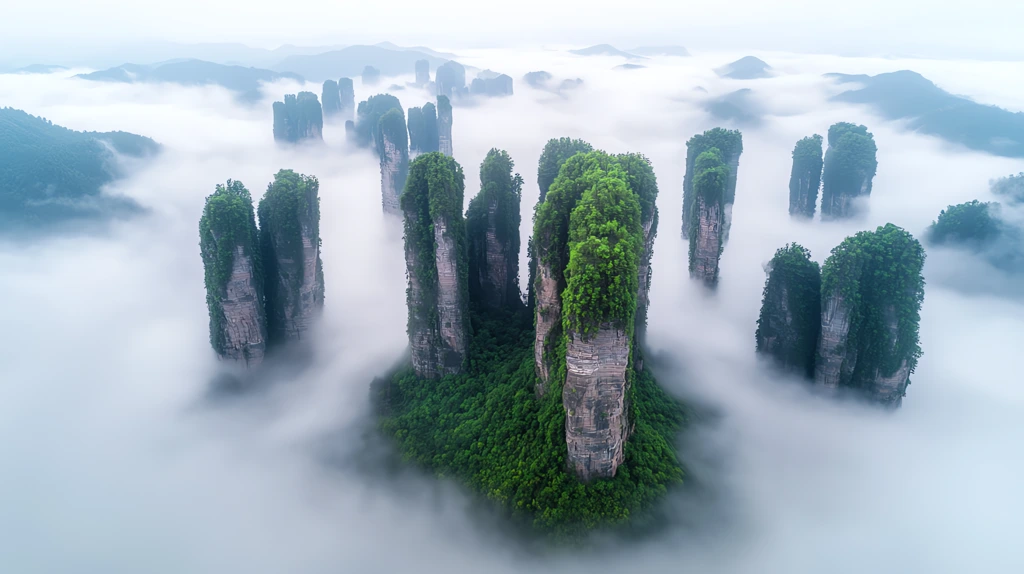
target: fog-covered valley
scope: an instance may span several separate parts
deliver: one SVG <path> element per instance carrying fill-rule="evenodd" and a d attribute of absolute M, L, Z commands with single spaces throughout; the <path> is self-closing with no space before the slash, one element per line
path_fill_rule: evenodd
<path fill-rule="evenodd" d="M 248 105 L 223 88 L 89 82 L 72 76 L 85 70 L 0 76 L 0 102 L 77 130 L 122 130 L 151 137 L 165 149 L 149 161 L 124 159 L 127 176 L 104 190 L 136 199 L 148 212 L 112 223 L 102 232 L 0 242 L 0 382 L 0 565 L 9 572 L 552 572 L 587 572 L 602 568 L 730 572 L 1020 572 L 1024 563 L 1016 538 L 1024 528 L 1024 495 L 1012 482 L 1023 469 L 1024 401 L 1016 352 L 1024 346 L 1024 281 L 950 249 L 928 249 L 921 326 L 922 357 L 901 410 L 890 412 L 817 394 L 759 361 L 753 349 L 767 261 L 780 246 L 797 240 L 820 262 L 847 236 L 891 221 L 920 238 L 942 208 L 973 199 L 990 201 L 989 180 L 1024 170 L 1020 159 L 997 157 L 905 130 L 902 122 L 884 120 L 869 108 L 829 101 L 843 89 L 822 73 L 874 74 L 912 68 L 948 91 L 1015 111 L 1024 108 L 1024 66 L 1018 62 L 907 60 L 759 53 L 776 75 L 759 81 L 721 79 L 713 70 L 744 53 L 700 53 L 690 58 L 654 57 L 635 70 L 616 70 L 621 58 L 577 56 L 552 50 L 461 50 L 462 64 L 501 71 L 516 79 L 515 95 L 454 107 L 454 156 L 466 173 L 466 203 L 480 189 L 478 166 L 492 146 L 508 151 L 524 179 L 519 280 L 525 292 L 538 156 L 549 137 L 579 137 L 610 153 L 641 152 L 651 160 L 658 179 L 660 224 L 654 251 L 648 345 L 660 383 L 704 412 L 685 433 L 680 453 L 690 486 L 670 495 L 671 527 L 641 541 L 602 540 L 581 550 L 521 546 L 480 513 L 459 485 L 407 470 L 385 480 L 372 452 L 389 447 L 374 433 L 368 385 L 407 352 L 402 222 L 382 215 L 378 158 L 346 142 L 344 126 L 326 122 L 323 145 L 280 146 L 273 141 L 271 102 L 302 89 L 319 93 L 319 85 L 286 81 L 265 86 L 263 99 Z M 326 304 L 314 335 L 313 360 L 301 370 L 283 370 L 273 385 L 258 393 L 212 401 L 208 390 L 220 367 L 210 345 L 197 226 L 205 197 L 228 178 L 243 181 L 257 199 L 281 167 L 319 177 Z M 706 101 L 743 88 L 751 89 L 760 123 L 746 126 L 730 236 L 721 259 L 721 281 L 713 294 L 689 279 L 680 227 L 687 138 L 722 123 L 707 114 Z M 865 215 L 844 221 L 795 220 L 787 213 L 792 144 L 841 120 L 868 125 L 878 145 L 878 171 Z M 574 90 L 557 93 L 527 87 L 520 77 L 537 69 L 584 82 Z M 356 101 L 413 80 L 411 72 L 373 87 L 356 84 Z M 406 109 L 433 100 L 433 94 L 411 87 L 394 92 Z"/>

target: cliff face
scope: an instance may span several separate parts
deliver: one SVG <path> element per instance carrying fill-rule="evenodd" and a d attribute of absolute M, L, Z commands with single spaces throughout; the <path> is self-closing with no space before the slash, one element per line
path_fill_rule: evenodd
<path fill-rule="evenodd" d="M 911 367 L 906 357 L 898 360 L 896 369 L 890 373 L 886 373 L 881 367 L 876 368 L 872 374 L 874 384 L 870 391 L 871 398 L 876 402 L 894 407 L 901 406 L 903 397 L 908 384 Z M 899 336 L 898 322 L 895 305 L 887 305 L 883 310 L 884 327 L 888 333 L 892 345 L 887 349 L 888 353 L 896 353 Z"/>
<path fill-rule="evenodd" d="M 651 260 L 653 255 L 654 231 L 655 215 L 651 216 L 642 221 L 644 241 L 644 247 L 639 260 L 638 273 L 637 307 L 634 331 L 635 335 L 634 356 L 634 367 L 639 372 L 643 370 L 643 357 L 641 351 L 641 344 L 645 341 L 647 313 L 649 302 L 649 294 L 651 274 Z"/>
<path fill-rule="evenodd" d="M 776 365 L 791 373 L 808 378 L 814 377 L 816 347 L 821 320 L 821 307 L 820 300 L 821 284 L 820 269 L 817 263 L 812 261 L 808 250 L 797 244 L 790 244 L 776 252 L 768 267 L 768 277 L 765 285 L 761 310 L 757 323 L 756 340 L 758 353 L 773 359 Z"/>
<path fill-rule="evenodd" d="M 823 299 L 820 331 L 815 369 L 815 382 L 820 386 L 831 389 L 836 389 L 848 381 L 856 362 L 856 349 L 847 343 L 850 327 L 851 309 L 846 299 L 838 289 Z"/>
<path fill-rule="evenodd" d="M 274 125 L 273 133 L 276 141 L 293 143 L 304 140 L 317 140 L 322 141 L 323 113 L 320 103 L 316 95 L 310 92 L 300 92 L 296 95 L 292 94 L 285 95 L 284 102 L 277 102 L 273 103 Z"/>
<path fill-rule="evenodd" d="M 828 149 L 825 154 L 822 176 L 822 199 L 821 212 L 824 219 L 846 218 L 854 215 L 854 199 L 870 195 L 873 178 L 877 170 L 877 149 L 872 135 L 865 126 L 841 122 L 830 127 L 828 135 Z"/>
<path fill-rule="evenodd" d="M 727 230 L 731 220 L 731 207 L 735 199 L 739 160 L 742 153 L 742 136 L 739 131 L 715 128 L 692 137 L 687 143 L 686 170 L 684 176 L 683 195 L 682 235 L 685 240 L 690 237 L 691 214 L 695 200 L 694 182 L 700 170 L 697 168 L 696 161 L 701 154 L 713 148 L 718 148 L 721 159 L 729 171 L 723 190 L 722 201 L 727 217 L 723 221 Z"/>
<path fill-rule="evenodd" d="M 413 355 L 413 366 L 418 376 L 429 378 L 461 373 L 467 358 L 469 336 L 468 299 L 465 226 L 461 210 L 464 186 L 462 170 L 455 161 L 434 152 L 419 156 L 411 165 L 408 182 L 400 201 L 405 221 L 405 248 L 409 288 L 407 292 L 409 311 L 408 332 Z"/>
<path fill-rule="evenodd" d="M 255 275 L 252 257 L 240 245 L 235 248 L 231 273 L 220 302 L 220 310 L 223 315 L 222 330 L 221 336 L 224 344 L 223 350 L 220 354 L 221 358 L 240 362 L 249 367 L 258 366 L 263 360 L 266 349 L 267 329 L 261 284 Z"/>
<path fill-rule="evenodd" d="M 323 115 L 326 118 L 338 115 L 341 110 L 341 105 L 340 92 L 338 83 L 333 80 L 327 80 L 323 82 L 321 98 Z"/>
<path fill-rule="evenodd" d="M 537 391 L 538 395 L 543 395 L 549 382 L 552 369 L 550 353 L 555 345 L 552 332 L 555 327 L 561 325 L 561 300 L 557 280 L 552 273 L 551 266 L 538 260 L 537 265 L 537 277 L 535 283 L 535 367 L 539 380 Z"/>
<path fill-rule="evenodd" d="M 707 286 L 714 286 L 718 282 L 719 262 L 722 243 L 723 215 L 721 206 L 716 203 L 708 203 L 703 198 L 697 197 L 695 206 L 696 212 L 697 227 L 691 235 L 691 256 L 690 273 L 692 278 L 702 280 Z"/>
<path fill-rule="evenodd" d="M 320 253 L 318 181 L 314 178 L 297 174 L 290 170 L 282 170 L 276 176 L 259 207 L 260 235 L 266 278 L 268 327 L 271 341 L 297 341 L 303 339 L 317 316 L 321 313 L 324 302 L 324 283 Z"/>
<path fill-rule="evenodd" d="M 438 127 L 438 131 L 439 151 L 449 157 L 453 156 L 452 127 L 453 120 L 452 113 L 452 107 L 447 97 L 439 95 L 436 108 Z"/>
<path fill-rule="evenodd" d="M 816 134 L 812 136 L 803 138 L 797 142 L 793 152 L 793 162 L 789 187 L 790 195 L 789 212 L 791 216 L 799 216 L 812 218 L 815 212 L 821 181 L 823 164 L 822 145 L 823 138 Z"/>
<path fill-rule="evenodd" d="M 624 459 L 624 444 L 628 436 L 628 424 L 625 401 L 626 389 L 626 374 L 630 349 L 629 336 L 623 331 L 605 322 L 589 340 L 576 333 L 569 333 L 566 350 L 567 377 L 563 390 L 563 402 L 566 412 L 566 437 L 569 464 L 581 479 L 586 480 L 597 477 L 612 477 Z"/>
<path fill-rule="evenodd" d="M 426 86 L 430 81 L 430 63 L 426 60 L 417 60 L 415 63 L 415 84 L 418 86 Z"/>
<path fill-rule="evenodd" d="M 470 202 L 466 215 L 466 221 L 469 252 L 470 298 L 488 308 L 518 308 L 521 303 L 518 284 L 520 239 L 519 235 L 522 186 L 522 176 L 513 173 L 514 163 L 508 153 L 502 150 L 491 149 L 482 163 L 480 170 L 481 190 Z"/>
<path fill-rule="evenodd" d="M 346 120 L 354 120 L 355 114 L 355 102 L 354 85 L 351 78 L 343 77 L 338 81 L 339 92 L 340 108 L 339 112 L 342 118 Z"/>
<path fill-rule="evenodd" d="M 396 214 L 400 213 L 399 200 L 401 189 L 399 185 L 400 180 L 405 180 L 401 176 L 402 158 L 397 146 L 385 134 L 384 139 L 384 151 L 380 158 L 382 205 L 386 213 Z"/>

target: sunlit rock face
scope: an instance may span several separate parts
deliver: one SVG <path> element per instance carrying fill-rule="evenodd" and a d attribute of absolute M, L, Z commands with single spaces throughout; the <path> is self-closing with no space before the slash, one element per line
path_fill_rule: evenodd
<path fill-rule="evenodd" d="M 552 372 L 551 355 L 556 344 L 552 339 L 552 332 L 556 325 L 561 325 L 561 299 L 558 287 L 558 282 L 552 272 L 550 265 L 538 260 L 537 265 L 537 275 L 535 283 L 535 367 L 539 380 L 537 390 L 538 394 L 544 394 Z"/>
<path fill-rule="evenodd" d="M 566 414 L 566 437 L 569 465 L 582 480 L 602 477 L 612 477 L 623 460 L 623 449 L 628 433 L 625 399 L 626 393 L 626 373 L 630 350 L 629 336 L 609 323 L 602 324 L 594 335 L 587 337 L 572 332 L 568 333 L 566 349 L 566 378 L 562 396 Z"/>
<path fill-rule="evenodd" d="M 382 204 L 384 212 L 390 214 L 401 214 L 399 200 L 405 181 L 404 172 L 407 168 L 407 158 L 396 143 L 385 133 L 383 137 L 383 148 L 380 160 Z"/>
<path fill-rule="evenodd" d="M 243 246 L 236 246 L 234 256 L 231 274 L 219 304 L 223 317 L 221 337 L 224 343 L 223 351 L 219 353 L 221 358 L 240 362 L 249 367 L 258 366 L 263 360 L 266 349 L 267 328 L 262 291 L 259 287 L 258 278 L 254 276 L 253 257 L 245 252 Z"/>
<path fill-rule="evenodd" d="M 709 286 L 717 285 L 719 270 L 719 262 L 722 245 L 723 219 L 723 211 L 720 204 L 712 202 L 706 202 L 703 198 L 697 197 L 695 206 L 697 217 L 697 226 L 691 240 L 691 258 L 690 273 L 692 278 L 702 281 Z"/>

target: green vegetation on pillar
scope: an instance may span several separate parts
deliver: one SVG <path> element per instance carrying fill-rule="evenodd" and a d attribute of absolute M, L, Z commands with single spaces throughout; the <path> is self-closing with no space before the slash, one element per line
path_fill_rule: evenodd
<path fill-rule="evenodd" d="M 269 337 L 272 343 L 302 339 L 314 319 L 322 309 L 324 301 L 324 283 L 320 249 L 318 180 L 314 177 L 299 174 L 291 170 L 279 170 L 259 204 L 260 240 L 262 258 L 265 271 L 265 290 Z"/>
<path fill-rule="evenodd" d="M 481 190 L 470 202 L 466 216 L 469 257 L 469 292 L 471 300 L 491 308 L 517 308 L 522 305 L 519 291 L 520 213 L 523 179 L 518 173 L 513 174 L 514 162 L 505 150 L 491 149 L 482 163 L 480 169 Z"/>
<path fill-rule="evenodd" d="M 718 148 L 711 148 L 695 158 L 693 170 L 695 174 L 692 185 L 693 206 L 690 211 L 689 240 L 689 270 L 692 278 L 700 280 L 712 287 L 717 284 L 719 272 L 719 261 L 724 246 L 725 218 L 724 210 L 730 172 Z"/>
<path fill-rule="evenodd" d="M 538 163 L 538 184 L 540 191 L 540 201 L 544 201 L 549 188 L 557 176 L 562 165 L 571 157 L 577 153 L 593 151 L 593 146 L 581 139 L 574 139 L 566 137 L 550 139 L 544 147 Z"/>
<path fill-rule="evenodd" d="M 782 369 L 807 378 L 813 378 L 821 314 L 821 272 L 818 264 L 812 260 L 810 252 L 803 246 L 793 243 L 777 250 L 767 267 L 768 275 L 764 289 L 762 305 L 755 335 L 757 352 L 773 359 Z"/>
<path fill-rule="evenodd" d="M 418 107 L 410 107 L 408 111 L 408 136 L 410 147 L 410 151 L 414 153 L 422 152 L 421 148 L 424 137 L 424 133 L 425 129 L 423 109 Z"/>
<path fill-rule="evenodd" d="M 263 358 L 266 346 L 267 326 L 264 304 L 264 284 L 262 260 L 251 195 L 241 182 L 228 180 L 226 184 L 218 184 L 214 193 L 207 197 L 199 225 L 201 254 L 204 265 L 211 345 L 221 358 L 243 361 L 247 364 L 258 364 Z"/>
<path fill-rule="evenodd" d="M 872 135 L 865 126 L 842 122 L 830 126 L 828 134 L 828 149 L 825 154 L 822 178 L 822 202 L 821 207 L 822 217 L 828 219 L 846 218 L 854 214 L 854 198 L 871 195 L 872 182 L 877 170 L 877 148 Z"/>
<path fill-rule="evenodd" d="M 988 203 L 975 200 L 951 206 L 940 212 L 938 219 L 929 226 L 925 236 L 928 243 L 936 245 L 962 245 L 974 248 L 979 248 L 999 237 L 1002 232 L 1002 225 L 997 216 L 999 208 L 999 203 Z"/>
<path fill-rule="evenodd" d="M 802 216 L 808 218 L 812 218 L 815 212 L 821 181 L 823 162 L 823 137 L 816 134 L 798 141 L 792 153 L 793 161 L 789 187 L 790 191 L 789 212 L 791 216 Z"/>
<path fill-rule="evenodd" d="M 693 184 L 699 172 L 695 169 L 696 160 L 703 153 L 713 148 L 717 148 L 721 156 L 721 160 L 729 170 L 728 180 L 723 191 L 723 205 L 733 205 L 736 190 L 738 165 L 740 156 L 743 150 L 742 135 L 738 130 L 728 130 L 721 128 L 713 128 L 702 133 L 695 135 L 687 141 L 686 169 L 684 175 L 683 196 L 682 233 L 684 239 L 690 236 L 689 227 L 692 220 L 691 213 L 694 200 Z"/>
<path fill-rule="evenodd" d="M 283 102 L 274 102 L 273 106 L 274 124 L 274 140 L 293 143 L 307 139 L 322 140 L 323 120 L 323 112 L 317 96 L 311 92 L 300 92 L 296 95 L 292 94 L 285 95 Z"/>
<path fill-rule="evenodd" d="M 392 108 L 385 113 L 379 120 L 378 132 L 380 136 L 378 140 L 378 150 L 382 180 L 382 202 L 385 213 L 400 213 L 399 197 L 404 188 L 408 173 L 409 157 L 409 150 L 405 116 L 401 110 Z"/>
<path fill-rule="evenodd" d="M 381 117 L 391 109 L 396 109 L 403 112 L 404 119 L 404 111 L 398 99 L 390 94 L 377 94 L 360 103 L 357 110 L 354 128 L 355 143 L 362 147 L 374 146 L 379 154 L 379 122 Z"/>
<path fill-rule="evenodd" d="M 919 344 L 920 310 L 924 295 L 924 280 L 922 274 L 925 253 L 919 242 L 905 230 L 888 223 L 872 232 L 864 231 L 846 239 L 832 251 L 822 270 L 822 316 L 816 370 L 816 382 L 824 387 L 857 389 L 876 402 L 898 407 L 922 351 Z"/>
<path fill-rule="evenodd" d="M 408 109 L 408 125 L 410 148 L 413 153 L 427 153 L 439 150 L 438 131 L 436 108 L 433 103 L 428 102 L 421 108 L 413 107 Z"/>
<path fill-rule="evenodd" d="M 407 274 L 408 333 L 412 350 L 412 362 L 417 376 L 433 378 L 462 372 L 466 364 L 470 330 L 468 310 L 468 271 L 465 222 L 462 213 L 464 190 L 464 177 L 462 169 L 455 160 L 436 152 L 421 155 L 412 162 L 405 188 L 400 200 L 404 218 Z"/>

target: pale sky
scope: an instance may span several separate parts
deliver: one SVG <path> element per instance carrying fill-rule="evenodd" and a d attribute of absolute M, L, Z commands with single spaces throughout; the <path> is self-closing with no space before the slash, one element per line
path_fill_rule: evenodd
<path fill-rule="evenodd" d="M 4 22 L 0 26 L 0 47 L 9 54 L 100 43 L 107 44 L 159 40 L 190 42 L 240 42 L 269 48 L 284 43 L 304 45 L 365 43 L 388 40 L 403 44 L 426 43 L 436 48 L 520 44 L 585 44 L 611 41 L 627 48 L 635 44 L 678 44 L 694 49 L 738 48 L 814 52 L 1010 59 L 1024 57 L 1024 40 L 1019 33 L 1024 22 L 1024 3 L 1017 0 L 977 0 L 970 2 L 946 2 L 930 0 L 862 0 L 855 2 L 832 2 L 816 0 L 734 0 L 710 2 L 591 0 L 585 1 L 518 0 L 514 2 L 395 0 L 380 2 L 324 0 L 248 1 L 177 0 L 173 2 L 126 0 L 45 0 L 36 2 L 12 2 L 3 8 Z"/>

